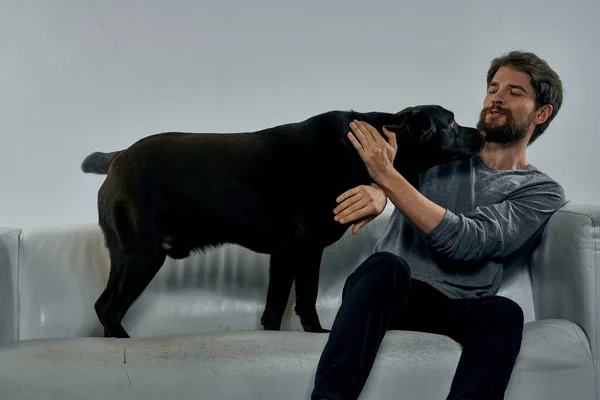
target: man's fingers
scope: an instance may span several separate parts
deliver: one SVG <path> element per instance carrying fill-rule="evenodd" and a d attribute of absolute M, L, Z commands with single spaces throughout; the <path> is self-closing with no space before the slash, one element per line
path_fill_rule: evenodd
<path fill-rule="evenodd" d="M 361 121 L 354 121 L 354 124 L 359 131 L 363 134 L 365 138 L 370 141 L 372 140 L 376 142 L 380 139 L 381 139 L 381 136 L 371 125 Z"/>
<path fill-rule="evenodd" d="M 364 151 L 365 150 L 360 142 L 356 137 L 353 132 L 348 132 L 347 136 L 355 148 L 359 153 L 361 156 L 361 158 Z"/>
<path fill-rule="evenodd" d="M 371 125 L 365 122 L 359 121 L 356 122 L 361 130 L 365 136 L 368 135 L 374 142 L 378 142 L 382 140 L 384 140 L 383 139 L 380 133 Z"/>
<path fill-rule="evenodd" d="M 389 130 L 388 130 L 384 127 L 383 126 L 383 131 L 387 138 L 388 143 L 394 147 L 394 149 L 397 149 L 397 143 L 395 133 Z"/>
<path fill-rule="evenodd" d="M 359 232 L 358 231 L 368 222 L 365 220 L 363 220 L 353 225 L 352 230 L 352 234 L 355 235 Z"/>
<path fill-rule="evenodd" d="M 378 142 L 384 139 L 382 137 L 381 135 L 374 127 L 369 124 L 366 124 L 365 122 L 365 130 L 366 128 L 375 142 Z"/>
<path fill-rule="evenodd" d="M 367 137 L 368 133 L 363 129 L 361 124 L 356 122 L 351 122 L 350 125 L 352 131 L 362 146 L 365 149 L 369 147 L 369 141 Z"/>
<path fill-rule="evenodd" d="M 354 196 L 360 193 L 360 186 L 359 188 L 358 186 L 348 190 L 340 195 L 336 200 L 338 203 L 343 201 L 352 196 Z"/>
<path fill-rule="evenodd" d="M 346 213 L 350 212 L 355 209 L 350 209 L 350 207 L 361 201 L 364 198 L 359 194 L 357 194 L 349 197 L 339 204 L 334 210 L 334 214 L 339 214 L 343 212 Z"/>
<path fill-rule="evenodd" d="M 335 216 L 334 219 L 339 222 L 343 224 L 352 222 L 357 221 L 371 213 L 368 207 L 368 203 L 364 201 L 359 201 Z"/>
<path fill-rule="evenodd" d="M 374 217 L 370 217 L 362 220 L 353 225 L 352 232 L 355 236 L 358 232 L 358 231 L 368 223 L 374 219 Z"/>

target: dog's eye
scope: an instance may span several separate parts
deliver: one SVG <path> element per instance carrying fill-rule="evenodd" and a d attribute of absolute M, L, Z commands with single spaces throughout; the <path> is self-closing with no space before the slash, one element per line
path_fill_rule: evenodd
<path fill-rule="evenodd" d="M 455 121 L 452 121 L 449 126 L 451 130 L 457 138 L 459 135 L 459 131 L 458 133 L 457 125 Z"/>

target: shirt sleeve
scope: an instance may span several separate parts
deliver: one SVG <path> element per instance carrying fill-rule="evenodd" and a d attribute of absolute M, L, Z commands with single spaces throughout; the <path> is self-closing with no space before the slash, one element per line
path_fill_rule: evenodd
<path fill-rule="evenodd" d="M 478 262 L 493 258 L 503 258 L 520 249 L 534 239 L 541 231 L 553 213 L 563 206 L 566 202 L 563 188 L 558 183 L 551 181 L 546 181 L 526 186 L 517 190 L 502 202 L 485 206 L 478 207 L 470 212 L 456 214 L 447 209 L 442 220 L 424 239 L 438 255 L 453 261 Z"/>

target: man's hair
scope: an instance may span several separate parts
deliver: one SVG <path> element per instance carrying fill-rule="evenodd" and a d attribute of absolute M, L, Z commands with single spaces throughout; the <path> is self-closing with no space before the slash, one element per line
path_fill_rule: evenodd
<path fill-rule="evenodd" d="M 487 84 L 489 85 L 497 71 L 504 66 L 512 67 L 528 74 L 531 79 L 531 84 L 534 89 L 536 96 L 536 109 L 549 103 L 553 108 L 551 115 L 544 123 L 537 126 L 530 139 L 528 146 L 532 143 L 546 130 L 550 123 L 555 117 L 561 107 L 563 99 L 563 88 L 561 80 L 555 71 L 551 69 L 546 61 L 540 58 L 534 53 L 515 50 L 493 59 L 487 73 Z"/>

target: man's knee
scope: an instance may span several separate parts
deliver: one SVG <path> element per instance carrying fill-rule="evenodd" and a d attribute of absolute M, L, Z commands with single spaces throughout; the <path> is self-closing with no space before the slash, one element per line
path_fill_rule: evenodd
<path fill-rule="evenodd" d="M 409 284 L 411 276 L 410 268 L 407 262 L 401 257 L 389 252 L 376 252 L 371 255 L 348 277 L 348 281 L 362 280 L 366 279 L 379 289 L 385 290 L 389 288 L 405 292 Z"/>
<path fill-rule="evenodd" d="M 379 274 L 390 279 L 395 278 L 403 281 L 407 281 L 410 279 L 411 275 L 410 267 L 405 259 L 393 253 L 385 251 L 378 252 L 375 252 L 364 261 L 359 268 L 360 269 L 368 270 L 369 273 Z"/>
<path fill-rule="evenodd" d="M 524 314 L 522 309 L 520 305 L 513 300 L 506 297 L 500 296 L 496 296 L 496 308 L 498 313 L 500 317 L 505 319 L 513 325 L 522 327 L 524 324 Z"/>
<path fill-rule="evenodd" d="M 513 300 L 502 296 L 491 296 L 480 303 L 481 305 L 481 313 L 487 316 L 490 323 L 498 328 L 516 332 L 517 334 L 521 334 L 524 324 L 524 314 L 520 305 Z"/>

